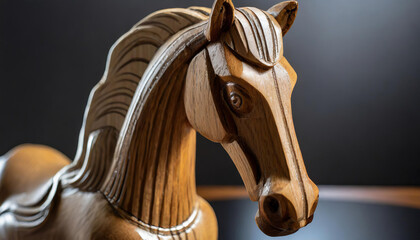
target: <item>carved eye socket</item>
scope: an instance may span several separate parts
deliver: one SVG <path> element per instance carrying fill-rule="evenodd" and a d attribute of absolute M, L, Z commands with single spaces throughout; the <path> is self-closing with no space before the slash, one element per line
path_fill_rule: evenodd
<path fill-rule="evenodd" d="M 225 100 L 229 106 L 232 111 L 241 116 L 246 114 L 250 112 L 252 108 L 252 104 L 250 96 L 247 94 L 245 89 L 234 83 L 229 83 L 225 84 L 224 92 Z"/>

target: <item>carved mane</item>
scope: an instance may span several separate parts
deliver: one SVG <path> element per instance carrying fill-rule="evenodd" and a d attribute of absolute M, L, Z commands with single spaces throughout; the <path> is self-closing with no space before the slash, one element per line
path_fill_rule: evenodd
<path fill-rule="evenodd" d="M 198 7 L 192 7 L 188 9 L 177 8 L 161 10 L 151 14 L 136 24 L 113 45 L 108 56 L 107 66 L 103 77 L 100 81 L 92 90 L 87 105 L 83 124 L 79 138 L 79 144 L 75 159 L 63 176 L 63 184 L 73 186 L 85 191 L 97 191 L 107 173 L 113 158 L 116 145 L 121 129 L 136 89 L 142 79 L 144 73 L 159 49 L 169 38 L 178 32 L 192 25 L 207 19 L 210 9 Z"/>
<path fill-rule="evenodd" d="M 153 60 L 152 68 L 148 68 L 143 76 L 143 80 L 137 89 L 122 129 L 112 165 L 107 178 L 101 190 L 112 205 L 133 219 L 136 223 L 145 223 L 152 222 L 152 226 L 165 227 L 179 225 L 192 215 L 196 202 L 194 165 L 195 161 L 195 131 L 190 128 L 186 118 L 183 101 L 183 93 L 186 71 L 191 59 L 209 43 L 204 35 L 205 20 L 181 31 L 168 40 Z M 162 212 L 174 212 L 175 214 L 169 218 L 161 219 L 153 216 L 163 216 Z"/>
<path fill-rule="evenodd" d="M 256 8 L 250 7 L 244 8 L 237 8 L 235 12 L 235 20 L 232 27 L 222 37 L 225 44 L 231 49 L 234 54 L 250 63 L 254 64 L 260 67 L 267 68 L 273 67 L 278 61 L 282 54 L 282 35 L 278 28 L 273 27 L 274 18 L 266 12 Z"/>

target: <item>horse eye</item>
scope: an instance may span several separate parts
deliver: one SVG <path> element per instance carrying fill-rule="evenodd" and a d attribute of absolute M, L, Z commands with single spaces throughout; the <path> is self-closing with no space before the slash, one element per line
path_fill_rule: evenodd
<path fill-rule="evenodd" d="M 229 97 L 230 103 L 230 105 L 235 108 L 239 110 L 242 105 L 242 98 L 239 94 L 232 92 L 230 94 L 230 99 Z"/>
<path fill-rule="evenodd" d="M 251 100 L 245 89 L 234 83 L 229 83 L 225 84 L 224 93 L 225 99 L 231 110 L 237 114 L 241 116 L 242 116 L 250 112 L 252 107 Z"/>

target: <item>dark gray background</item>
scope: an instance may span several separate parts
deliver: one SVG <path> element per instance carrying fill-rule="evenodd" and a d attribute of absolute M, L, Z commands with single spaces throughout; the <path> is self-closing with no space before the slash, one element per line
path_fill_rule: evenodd
<path fill-rule="evenodd" d="M 341 201 L 328 201 L 321 198 L 317 207 L 315 214 L 314 221 L 308 225 L 292 235 L 272 238 L 262 233 L 255 223 L 254 217 L 258 207 L 256 204 L 246 199 L 242 200 L 209 201 L 218 218 L 219 234 L 219 239 L 234 239 L 283 240 L 366 240 L 417 240 L 420 233 L 420 229 L 418 226 L 418 220 L 420 216 L 420 209 L 392 206 L 388 205 Z"/>
<path fill-rule="evenodd" d="M 420 83 L 419 79 L 420 33 L 420 1 L 370 0 L 301 0 L 297 20 L 284 39 L 285 55 L 298 74 L 298 81 L 292 99 L 295 126 L 309 175 L 318 184 L 365 184 L 420 185 L 419 139 L 420 133 Z M 74 0 L 70 1 L 46 0 L 0 0 L 0 155 L 19 144 L 27 142 L 51 145 L 73 159 L 83 114 L 89 92 L 102 75 L 108 51 L 112 44 L 136 22 L 155 10 L 172 7 L 186 7 L 192 5 L 211 6 L 212 1 L 162 0 L 157 1 L 135 0 Z M 199 136 L 197 158 L 197 184 L 241 184 L 241 180 L 233 164 L 220 145 L 206 141 Z M 279 1 L 234 0 L 235 6 L 254 6 L 266 10 Z"/>

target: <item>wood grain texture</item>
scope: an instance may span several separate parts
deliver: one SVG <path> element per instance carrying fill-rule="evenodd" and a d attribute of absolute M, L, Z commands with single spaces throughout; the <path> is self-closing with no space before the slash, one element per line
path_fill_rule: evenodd
<path fill-rule="evenodd" d="M 293 125 L 290 98 L 297 75 L 283 55 L 283 36 L 290 27 L 296 15 L 297 3 L 292 0 L 275 6 L 267 12 L 256 8 L 235 8 L 231 0 L 215 0 L 212 9 L 197 7 L 161 10 L 144 18 L 118 40 L 110 50 L 104 76 L 91 92 L 86 109 L 76 157 L 71 164 L 59 154 L 50 150 L 36 158 L 56 162 L 36 174 L 30 172 L 26 163 L 31 164 L 30 152 L 43 148 L 26 149 L 27 154 L 5 155 L 1 161 L 0 238 L 23 239 L 217 239 L 217 222 L 213 210 L 206 201 L 197 195 L 195 181 L 195 158 L 196 130 L 210 140 L 220 143 L 227 151 L 241 175 L 251 200 L 260 202 L 256 219 L 257 224 L 264 233 L 273 236 L 290 234 L 311 222 L 318 200 L 318 189 L 307 175 Z M 11 184 L 20 172 L 30 175 L 15 186 Z"/>

